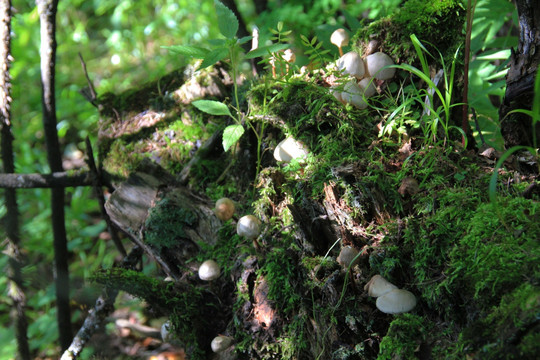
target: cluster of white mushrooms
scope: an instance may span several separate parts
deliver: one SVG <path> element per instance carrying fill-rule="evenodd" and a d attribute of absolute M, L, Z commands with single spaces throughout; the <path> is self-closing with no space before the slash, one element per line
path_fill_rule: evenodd
<path fill-rule="evenodd" d="M 364 99 L 375 94 L 376 88 L 374 84 L 374 80 L 389 80 L 395 75 L 395 68 L 386 67 L 394 64 L 393 60 L 386 54 L 382 52 L 376 52 L 367 56 L 363 59 L 357 52 L 353 51 L 343 54 L 342 47 L 348 44 L 350 38 L 344 29 L 338 29 L 331 35 L 331 42 L 339 48 L 341 57 L 337 60 L 336 65 L 337 69 L 344 75 L 353 78 L 341 87 L 335 87 L 331 89 L 332 94 L 342 103 L 348 103 L 362 110 L 368 106 Z"/>
<path fill-rule="evenodd" d="M 383 277 L 380 275 L 374 275 L 371 279 L 365 286 L 363 289 L 367 291 L 369 296 L 376 297 L 376 307 L 382 312 L 390 314 L 396 314 L 411 311 L 416 305 L 416 297 L 410 292 L 406 290 L 400 289 L 395 285 L 389 282 Z"/>

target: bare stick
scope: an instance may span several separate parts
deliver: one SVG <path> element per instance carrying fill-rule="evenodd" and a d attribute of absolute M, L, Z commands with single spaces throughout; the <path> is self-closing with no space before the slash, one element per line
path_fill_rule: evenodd
<path fill-rule="evenodd" d="M 103 290 L 102 295 L 97 299 L 93 309 L 90 310 L 86 319 L 68 348 L 62 355 L 61 360 L 72 360 L 77 358 L 84 348 L 86 344 L 97 330 L 102 326 L 105 320 L 114 310 L 114 304 L 118 291 L 113 289 L 106 289 Z M 135 269 L 137 263 L 140 259 L 143 253 L 140 247 L 135 246 L 123 260 L 120 266 L 125 269 Z"/>
<path fill-rule="evenodd" d="M 75 172 L 57 172 L 50 174 L 16 174 L 12 173 L 6 174 L 0 174 L 0 188 L 11 189 L 19 189 L 23 188 L 27 189 L 32 188 L 61 188 L 83 186 L 89 186 L 93 184 L 92 173 L 88 171 L 82 170 Z"/>
<path fill-rule="evenodd" d="M 62 160 L 57 131 L 56 105 L 55 97 L 56 29 L 56 19 L 58 0 L 36 0 L 40 23 L 41 43 L 40 47 L 43 121 L 48 161 L 52 172 L 63 172 Z M 71 320 L 71 311 L 69 301 L 69 282 L 68 253 L 66 236 L 64 207 L 65 193 L 64 188 L 52 188 L 51 193 L 51 201 L 54 255 L 55 275 L 55 287 L 57 304 L 57 317 L 59 332 L 59 338 L 62 349 L 66 349 L 70 344 L 72 339 Z"/>

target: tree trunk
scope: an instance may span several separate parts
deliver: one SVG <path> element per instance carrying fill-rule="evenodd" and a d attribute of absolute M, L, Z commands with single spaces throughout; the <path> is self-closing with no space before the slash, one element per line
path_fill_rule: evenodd
<path fill-rule="evenodd" d="M 49 166 L 52 172 L 63 172 L 62 160 L 56 128 L 57 124 L 55 102 L 55 91 L 56 17 L 58 0 L 36 0 L 40 18 L 41 44 L 40 52 L 41 60 L 42 100 L 44 130 L 45 134 Z M 72 339 L 71 314 L 69 303 L 69 283 L 68 254 L 65 225 L 64 200 L 64 188 L 52 188 L 51 193 L 52 223 L 53 227 L 55 262 L 55 277 L 57 304 L 57 315 L 59 330 L 60 343 L 63 350 L 69 347 Z"/>
<path fill-rule="evenodd" d="M 510 61 L 510 67 L 507 77 L 507 86 L 504 100 L 499 110 L 501 122 L 501 132 L 504 138 L 506 148 L 518 145 L 533 146 L 533 137 L 532 121 L 530 117 L 520 113 L 509 114 L 510 111 L 518 109 L 531 110 L 534 94 L 534 83 L 540 61 L 540 9 L 536 0 L 517 0 L 516 4 L 518 12 L 520 29 L 519 42 L 517 50 L 512 50 Z M 535 129 L 537 140 L 540 136 L 540 123 L 537 123 Z"/>
<path fill-rule="evenodd" d="M 18 355 L 22 360 L 30 359 L 30 353 L 27 335 L 27 321 L 25 313 L 26 303 L 26 297 L 23 290 L 22 271 L 23 263 L 20 248 L 19 224 L 17 199 L 15 189 L 5 189 L 5 196 L 6 214 L 3 223 L 6 235 L 7 245 L 6 253 L 9 257 L 8 273 L 9 283 L 9 296 L 13 302 L 15 331 L 18 347 Z M 3 166 L 3 172 L 10 173 L 15 172 L 12 142 L 13 138 L 11 131 L 10 106 L 11 100 L 11 86 L 9 68 L 11 58 L 10 51 L 11 35 L 11 1 L 0 1 L 0 109 L 1 155 Z"/>

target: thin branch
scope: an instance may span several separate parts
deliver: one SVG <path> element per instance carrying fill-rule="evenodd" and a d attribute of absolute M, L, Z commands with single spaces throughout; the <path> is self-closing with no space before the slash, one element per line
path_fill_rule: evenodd
<path fill-rule="evenodd" d="M 5 201 L 6 213 L 3 222 L 6 239 L 4 253 L 9 257 L 7 270 L 8 286 L 8 294 L 13 304 L 14 321 L 18 352 L 18 357 L 23 360 L 31 359 L 27 334 L 28 323 L 25 312 L 26 306 L 26 297 L 23 286 L 22 269 L 24 264 L 20 247 L 19 222 L 19 214 L 16 193 L 15 189 L 5 189 Z M 13 147 L 12 142 L 10 104 L 11 106 L 11 80 L 9 71 L 11 59 L 10 51 L 11 39 L 11 1 L 0 1 L 0 121 L 0 129 L 1 157 L 5 172 L 11 173 L 15 172 Z"/>
<path fill-rule="evenodd" d="M 100 170 L 96 166 L 94 159 L 94 156 L 91 144 L 88 136 L 85 140 L 88 158 L 88 164 L 91 170 L 94 174 L 94 179 L 95 179 L 93 183 L 94 191 L 99 203 L 101 214 L 107 225 L 109 233 L 115 245 L 118 250 L 123 256 L 127 256 L 126 251 L 118 235 L 117 229 L 112 222 L 106 211 L 105 206 L 105 200 L 99 179 L 101 178 Z"/>
<path fill-rule="evenodd" d="M 58 0 L 36 0 L 40 23 L 41 43 L 40 47 L 41 67 L 42 101 L 44 131 L 49 165 L 52 172 L 63 172 L 62 160 L 57 131 L 57 125 L 55 95 L 56 34 L 56 19 Z M 65 193 L 64 188 L 52 188 L 51 193 L 51 201 L 54 255 L 57 315 L 60 345 L 65 350 L 70 344 L 72 339 L 71 318 L 71 312 L 69 300 L 69 283 L 68 252 L 66 236 L 64 207 Z"/>
<path fill-rule="evenodd" d="M 105 320 L 114 310 L 114 304 L 118 291 L 113 289 L 106 289 L 103 290 L 102 295 L 97 299 L 93 309 L 90 310 L 86 319 L 68 348 L 62 355 L 61 360 L 74 360 L 80 355 L 86 344 L 97 330 L 101 328 Z M 141 258 L 143 253 L 142 248 L 135 246 L 123 260 L 119 267 L 126 269 L 135 269 L 136 265 Z"/>
<path fill-rule="evenodd" d="M 50 174 L 0 174 L 0 188 L 12 189 L 33 188 L 61 188 L 83 186 L 89 186 L 93 185 L 93 174 L 86 170 L 81 170 L 76 172 L 57 172 Z"/>

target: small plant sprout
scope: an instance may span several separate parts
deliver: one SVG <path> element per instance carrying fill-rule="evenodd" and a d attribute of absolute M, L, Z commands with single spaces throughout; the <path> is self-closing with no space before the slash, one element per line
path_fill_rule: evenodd
<path fill-rule="evenodd" d="M 343 56 L 343 52 L 342 47 L 348 45 L 349 41 L 349 36 L 347 32 L 343 29 L 341 28 L 336 30 L 332 33 L 332 34 L 330 38 L 331 43 L 338 47 L 340 56 Z"/>
<path fill-rule="evenodd" d="M 342 71 L 344 74 L 353 76 L 359 79 L 363 79 L 365 72 L 365 67 L 364 62 L 357 52 L 353 52 L 355 51 L 350 51 L 339 58 L 336 63 L 338 70 Z"/>
<path fill-rule="evenodd" d="M 417 301 L 415 296 L 410 292 L 406 290 L 400 289 L 394 289 L 377 298 L 376 303 L 377 308 L 381 311 L 388 314 L 395 314 L 407 312 L 412 310 L 416 305 Z"/>
<path fill-rule="evenodd" d="M 337 261 L 342 267 L 347 268 L 350 266 L 354 266 L 358 261 L 358 260 L 357 256 L 359 252 L 354 247 L 350 246 L 345 246 L 341 249 L 340 253 L 337 258 Z"/>
<path fill-rule="evenodd" d="M 394 289 L 398 289 L 398 287 L 393 284 L 389 282 L 383 277 L 380 275 L 374 275 L 370 280 L 365 286 L 364 288 L 368 293 L 369 296 L 375 297 L 379 297 Z"/>
<path fill-rule="evenodd" d="M 366 70 L 370 77 L 374 77 L 379 80 L 387 80 L 391 79 L 394 75 L 396 70 L 395 68 L 387 68 L 383 69 L 384 67 L 394 65 L 394 61 L 386 54 L 382 52 L 377 52 L 367 56 L 365 60 L 366 66 Z"/>
<path fill-rule="evenodd" d="M 363 97 L 364 90 L 354 81 L 350 81 L 344 86 L 344 90 L 341 94 L 342 101 L 350 104 L 354 106 L 359 109 L 363 109 L 367 108 L 367 104 Z"/>
<path fill-rule="evenodd" d="M 274 158 L 278 161 L 288 163 L 292 161 L 290 160 L 296 159 L 302 162 L 303 160 L 309 153 L 304 144 L 298 141 L 291 137 L 287 137 L 287 138 L 279 143 L 276 147 L 274 151 Z"/>
<path fill-rule="evenodd" d="M 213 260 L 207 260 L 201 264 L 199 268 L 198 273 L 200 279 L 206 281 L 211 281 L 217 279 L 220 275 L 221 274 L 221 270 L 218 264 Z"/>
<path fill-rule="evenodd" d="M 212 340 L 211 344 L 211 348 L 214 353 L 217 353 L 225 351 L 226 349 L 230 347 L 234 339 L 231 337 L 227 336 L 219 335 Z"/>
<path fill-rule="evenodd" d="M 237 227 L 237 234 L 245 237 L 251 239 L 255 239 L 259 236 L 261 229 L 261 224 L 260 220 L 256 217 L 252 215 L 247 215 L 242 217 L 238 220 Z"/>
<path fill-rule="evenodd" d="M 231 199 L 227 198 L 221 198 L 216 202 L 214 212 L 219 219 L 223 221 L 226 221 L 232 218 L 233 215 L 235 210 L 235 206 L 233 201 Z"/>

